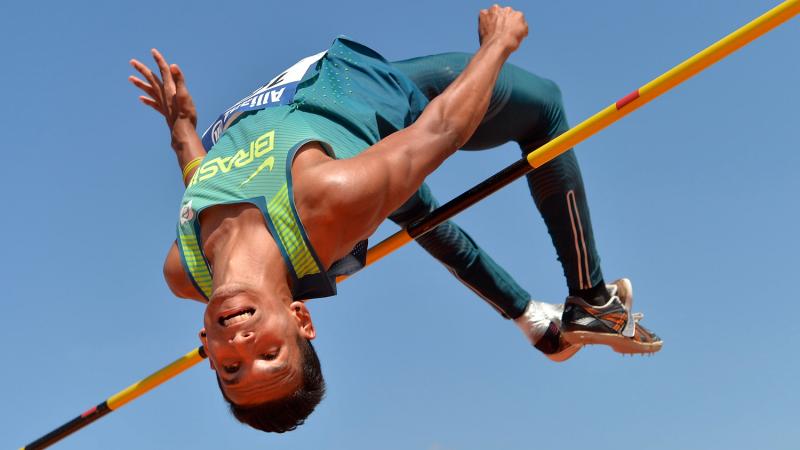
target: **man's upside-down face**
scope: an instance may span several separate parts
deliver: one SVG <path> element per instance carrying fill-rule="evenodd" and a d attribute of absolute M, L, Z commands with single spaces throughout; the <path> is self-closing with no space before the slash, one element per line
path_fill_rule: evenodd
<path fill-rule="evenodd" d="M 245 406 L 258 404 L 285 397 L 297 389 L 302 382 L 301 352 L 298 346 L 298 338 L 314 339 L 315 332 L 308 310 L 302 302 L 294 301 L 290 303 L 275 299 L 260 299 L 242 291 L 218 301 L 212 299 L 205 310 L 204 327 L 200 332 L 200 338 L 209 358 L 211 366 L 217 373 L 224 393 L 235 404 Z"/>

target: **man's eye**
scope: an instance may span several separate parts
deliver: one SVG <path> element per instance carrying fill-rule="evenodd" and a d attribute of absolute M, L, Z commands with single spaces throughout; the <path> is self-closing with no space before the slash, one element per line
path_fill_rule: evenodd
<path fill-rule="evenodd" d="M 223 369 L 226 373 L 231 374 L 232 374 L 238 371 L 239 367 L 238 363 L 234 365 L 227 366 L 225 365 L 224 364 Z"/>
<path fill-rule="evenodd" d="M 262 357 L 264 360 L 271 361 L 276 359 L 277 357 L 277 352 L 273 352 L 275 353 L 269 353 L 262 355 Z"/>

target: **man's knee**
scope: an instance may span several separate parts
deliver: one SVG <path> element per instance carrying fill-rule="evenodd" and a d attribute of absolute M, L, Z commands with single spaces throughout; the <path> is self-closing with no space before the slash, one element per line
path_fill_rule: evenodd
<path fill-rule="evenodd" d="M 548 79 L 544 79 L 545 97 L 547 99 L 546 108 L 546 118 L 548 121 L 548 137 L 552 139 L 566 131 L 569 127 L 566 117 L 561 88 L 556 82 Z"/>

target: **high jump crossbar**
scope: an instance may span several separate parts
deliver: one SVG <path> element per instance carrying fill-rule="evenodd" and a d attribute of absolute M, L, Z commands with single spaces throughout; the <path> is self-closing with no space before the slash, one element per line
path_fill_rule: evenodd
<path fill-rule="evenodd" d="M 431 230 L 469 207 L 558 156 L 696 74 L 700 72 L 800 13 L 800 0 L 787 0 L 646 84 L 615 102 L 549 142 L 433 211 L 428 215 L 369 249 L 366 264 L 370 265 Z M 202 345 L 149 376 L 133 384 L 26 446 L 20 450 L 43 449 L 86 426 L 188 369 L 207 357 Z M 337 283 L 347 278 L 343 276 L 337 278 Z"/>

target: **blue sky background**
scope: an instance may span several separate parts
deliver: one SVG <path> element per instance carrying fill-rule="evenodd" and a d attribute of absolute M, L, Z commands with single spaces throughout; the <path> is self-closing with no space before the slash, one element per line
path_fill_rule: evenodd
<path fill-rule="evenodd" d="M 793 20 L 581 145 L 579 151 L 606 278 L 631 277 L 646 324 L 665 338 L 664 350 L 652 358 L 622 358 L 606 348 L 586 348 L 566 364 L 553 364 L 528 345 L 520 333 L 412 244 L 341 285 L 339 297 L 309 303 L 319 334 L 317 342 L 330 393 L 304 427 L 287 435 L 265 435 L 238 424 L 228 413 L 205 362 L 62 442 L 60 449 L 208 448 L 465 450 L 494 448 L 781 449 L 796 448 L 798 389 L 798 234 L 800 61 L 800 22 Z M 476 47 L 476 13 L 488 3 L 471 0 L 384 2 L 347 0 L 334 2 L 9 2 L 0 13 L 2 159 L 0 187 L 3 192 L 1 282 L 0 447 L 16 449 L 198 345 L 203 306 L 172 298 L 161 277 L 161 263 L 174 234 L 182 186 L 164 121 L 136 100 L 138 93 L 127 81 L 130 57 L 145 59 L 154 46 L 184 69 L 204 127 L 227 106 L 302 57 L 322 51 L 337 34 L 346 34 L 395 59 Z M 777 2 L 716 0 L 656 2 L 622 1 L 513 2 L 529 19 L 531 35 L 510 60 L 560 84 L 573 125 L 767 10 Z M 549 238 L 522 182 L 516 183 L 460 216 L 458 221 L 539 300 L 562 301 L 567 290 Z M 491 152 L 456 154 L 429 181 L 440 200 L 449 199 L 518 158 L 517 148 L 509 145 Z M 386 225 L 373 242 L 395 230 Z"/>

